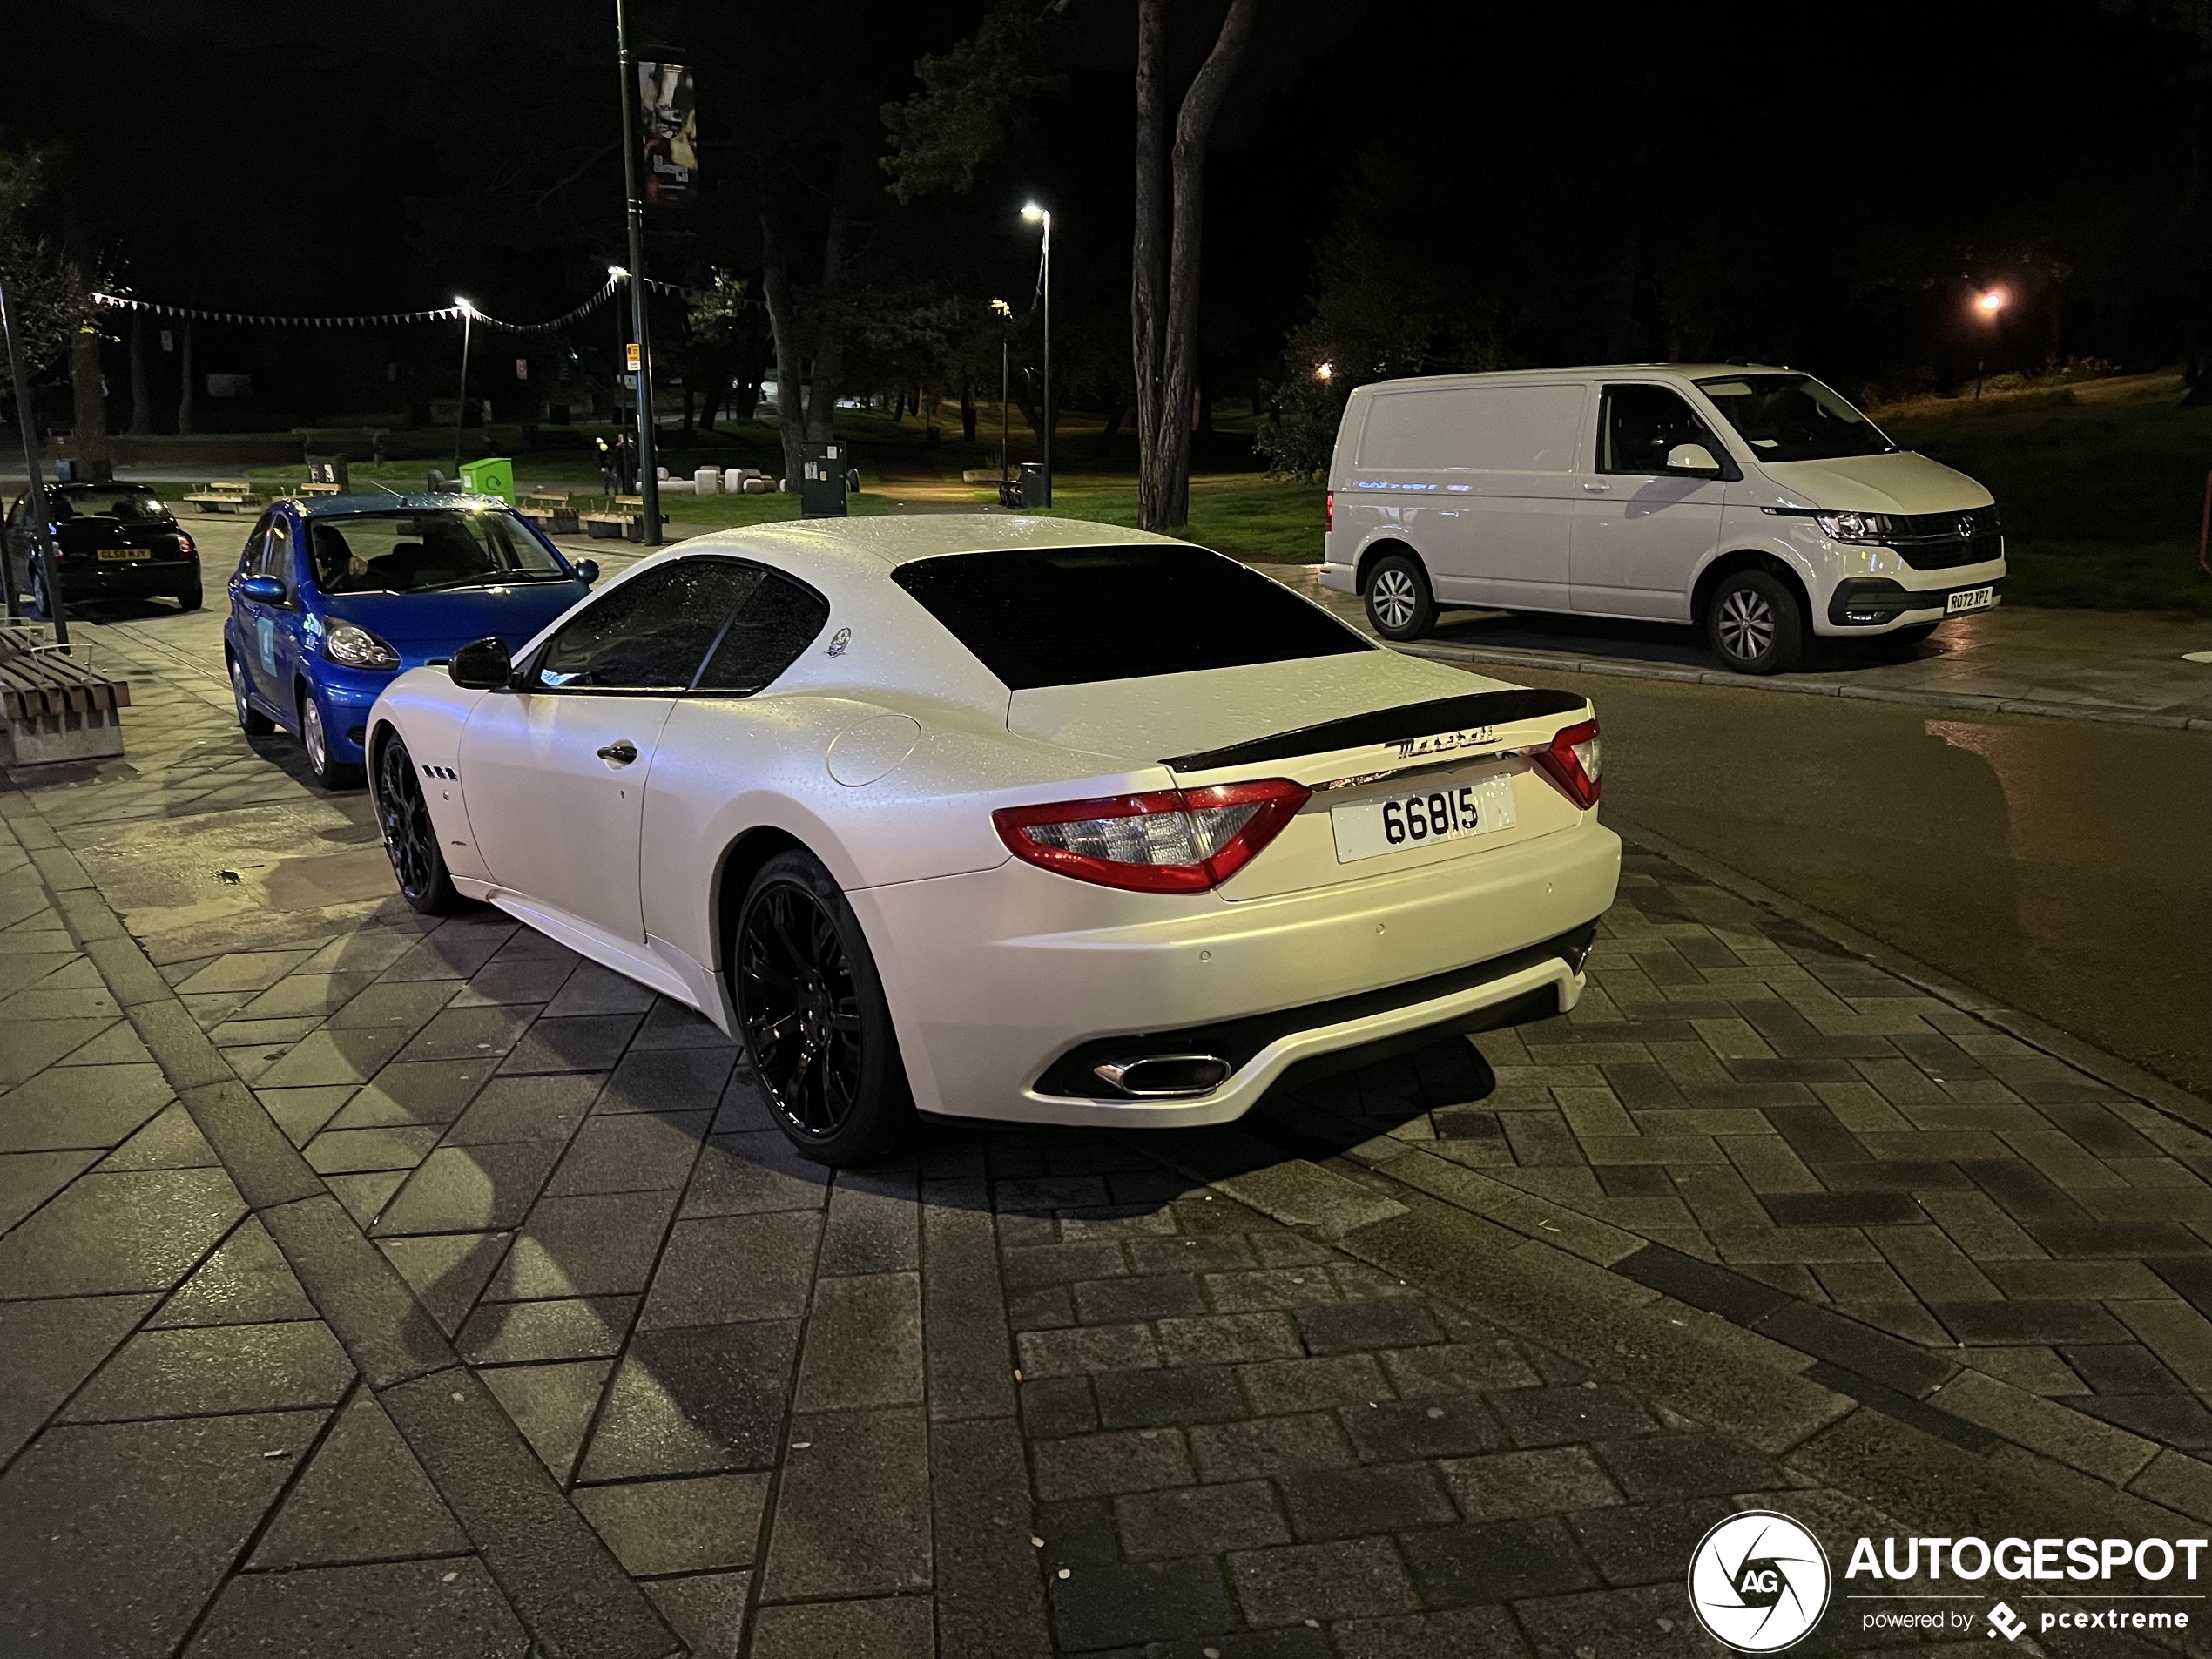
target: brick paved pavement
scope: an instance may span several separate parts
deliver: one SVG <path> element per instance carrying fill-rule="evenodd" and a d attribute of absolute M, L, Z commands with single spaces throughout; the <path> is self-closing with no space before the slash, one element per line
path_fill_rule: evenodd
<path fill-rule="evenodd" d="M 1701 1652 L 1679 1586 L 1695 1538 L 1747 1501 L 1786 1509 L 1831 1541 L 1861 1531 L 2176 1534 L 2212 1519 L 2212 1244 L 2208 1136 L 1654 856 L 1634 856 L 1576 1015 L 1321 1084 L 1233 1130 L 1176 1137 L 948 1130 L 907 1163 L 833 1178 L 788 1153 L 733 1049 L 707 1026 L 489 912 L 432 926 L 383 896 L 359 797 L 319 797 L 235 732 L 219 679 L 145 628 L 102 631 L 140 684 L 130 769 L 0 796 L 0 1651 L 210 1656 L 249 1652 L 704 1654 L 1595 1655 Z M 1871 1648 L 1832 1612 L 1812 1650 Z"/>

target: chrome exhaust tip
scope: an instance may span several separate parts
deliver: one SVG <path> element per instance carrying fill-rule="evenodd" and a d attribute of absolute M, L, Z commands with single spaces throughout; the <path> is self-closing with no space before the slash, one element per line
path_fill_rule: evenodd
<path fill-rule="evenodd" d="M 1098 1063 L 1091 1069 L 1094 1076 L 1118 1092 L 1136 1098 L 1184 1098 L 1210 1094 L 1227 1080 L 1233 1069 L 1229 1062 L 1217 1055 L 1193 1053 L 1143 1055 Z"/>

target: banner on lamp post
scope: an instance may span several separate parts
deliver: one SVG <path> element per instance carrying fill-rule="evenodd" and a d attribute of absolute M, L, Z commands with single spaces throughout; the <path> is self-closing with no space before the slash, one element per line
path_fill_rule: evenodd
<path fill-rule="evenodd" d="M 647 200 L 657 201 L 679 195 L 690 187 L 698 168 L 695 97 L 691 71 L 681 64 L 637 62 L 640 136 L 646 168 L 644 192 Z"/>

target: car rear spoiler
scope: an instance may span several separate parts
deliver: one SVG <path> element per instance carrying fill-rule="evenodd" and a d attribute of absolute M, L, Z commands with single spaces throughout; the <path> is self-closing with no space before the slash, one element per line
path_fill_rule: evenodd
<path fill-rule="evenodd" d="M 1473 742 L 1474 731 L 1579 711 L 1587 705 L 1584 697 L 1558 690 L 1509 689 L 1413 704 L 1332 720 L 1205 751 L 1163 759 L 1159 764 L 1177 772 L 1193 772 L 1292 759 L 1318 753 L 1393 743 L 1412 745 L 1426 738 L 1466 736 Z M 1408 746 L 1407 756 L 1422 751 Z"/>

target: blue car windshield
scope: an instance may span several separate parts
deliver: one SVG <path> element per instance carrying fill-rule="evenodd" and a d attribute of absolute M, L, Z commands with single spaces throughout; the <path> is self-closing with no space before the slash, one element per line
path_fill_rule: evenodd
<path fill-rule="evenodd" d="M 506 511 L 494 509 L 400 509 L 312 520 L 310 539 L 316 586 L 327 594 L 382 591 L 408 593 L 497 585 L 516 582 L 568 580 L 569 574 L 528 528 Z"/>

